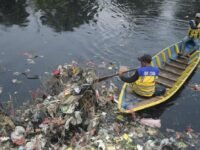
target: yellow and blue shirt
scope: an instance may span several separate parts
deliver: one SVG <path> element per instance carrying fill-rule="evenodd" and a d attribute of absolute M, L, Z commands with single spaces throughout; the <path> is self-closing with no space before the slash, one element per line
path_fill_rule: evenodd
<path fill-rule="evenodd" d="M 137 69 L 135 74 L 133 76 L 129 77 L 123 77 L 125 76 L 120 77 L 122 81 L 129 83 L 132 83 L 133 91 L 137 94 L 141 96 L 150 97 L 155 93 L 155 81 L 159 74 L 159 69 L 156 67 L 148 66 L 146 67 L 142 67 Z"/>
<path fill-rule="evenodd" d="M 190 20 L 189 24 L 190 26 L 188 33 L 189 37 L 193 39 L 200 39 L 200 23 L 198 23 L 194 20 Z"/>

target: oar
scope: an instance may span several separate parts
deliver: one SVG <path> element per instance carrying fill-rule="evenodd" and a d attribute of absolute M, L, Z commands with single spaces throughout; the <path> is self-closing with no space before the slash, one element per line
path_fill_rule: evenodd
<path fill-rule="evenodd" d="M 95 83 L 103 81 L 108 79 L 119 75 L 119 73 L 115 73 L 117 74 L 114 74 L 107 76 L 102 77 L 94 80 L 93 83 Z M 122 73 L 132 72 L 130 71 L 135 71 L 137 69 L 132 69 L 128 70 Z"/>

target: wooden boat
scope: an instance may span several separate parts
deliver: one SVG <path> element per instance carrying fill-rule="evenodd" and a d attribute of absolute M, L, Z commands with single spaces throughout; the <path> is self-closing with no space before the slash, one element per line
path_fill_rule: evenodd
<path fill-rule="evenodd" d="M 160 73 L 158 78 L 156 82 L 159 85 L 163 86 L 167 89 L 165 94 L 162 96 L 157 96 L 149 98 L 140 97 L 130 90 L 130 84 L 126 83 L 124 83 L 124 84 L 121 91 L 118 102 L 118 108 L 120 112 L 125 113 L 129 113 L 134 112 L 148 108 L 162 103 L 167 101 L 168 100 L 181 88 L 192 73 L 198 65 L 198 64 L 200 60 L 200 50 L 197 50 L 192 53 L 189 58 L 183 56 L 179 56 L 178 54 L 183 47 L 184 47 L 185 51 L 186 51 L 194 49 L 194 44 L 190 42 L 186 43 L 185 47 L 183 42 L 178 42 L 162 50 L 155 55 L 152 59 L 152 66 L 156 66 L 160 68 Z"/>

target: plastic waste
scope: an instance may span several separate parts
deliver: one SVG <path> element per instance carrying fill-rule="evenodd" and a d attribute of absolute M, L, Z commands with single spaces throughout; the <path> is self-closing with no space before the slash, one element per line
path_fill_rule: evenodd
<path fill-rule="evenodd" d="M 77 87 L 73 88 L 74 92 L 78 95 L 79 93 L 80 95 L 81 89 L 80 87 Z"/>
<path fill-rule="evenodd" d="M 191 89 L 195 91 L 200 91 L 200 85 L 196 84 L 194 85 L 193 86 L 192 84 Z"/>
<path fill-rule="evenodd" d="M 137 150 L 143 150 L 143 146 L 142 146 L 138 144 L 137 145 Z"/>
<path fill-rule="evenodd" d="M 64 126 L 66 130 L 69 130 L 69 126 L 71 121 L 73 118 L 74 117 L 71 117 L 66 120 L 68 121 L 66 121 Z"/>
<path fill-rule="evenodd" d="M 35 64 L 35 61 L 32 59 L 26 59 L 29 65 L 30 64 Z"/>
<path fill-rule="evenodd" d="M 125 134 L 121 137 L 128 142 L 131 142 L 132 141 L 128 134 Z"/>
<path fill-rule="evenodd" d="M 13 75 L 18 76 L 22 73 L 19 72 L 14 72 Z"/>
<path fill-rule="evenodd" d="M 76 107 L 76 104 L 70 104 L 72 105 L 68 105 L 60 106 L 61 112 L 65 114 L 72 114 L 74 111 Z"/>
<path fill-rule="evenodd" d="M 61 74 L 61 71 L 57 69 L 52 71 L 53 75 L 55 75 L 56 76 Z"/>
<path fill-rule="evenodd" d="M 124 117 L 122 115 L 118 115 L 117 114 L 116 119 L 120 121 L 124 121 Z"/>
<path fill-rule="evenodd" d="M 31 139 L 31 141 L 26 143 L 25 148 L 25 150 L 31 150 L 35 149 L 40 150 L 44 149 L 46 142 L 47 142 L 46 139 L 44 139 L 43 135 L 39 134 L 41 135 L 36 135 L 35 137 Z"/>
<path fill-rule="evenodd" d="M 19 84 L 23 82 L 17 79 L 12 79 L 12 83 L 15 84 Z"/>
<path fill-rule="evenodd" d="M 19 146 L 18 150 L 25 150 L 23 146 Z"/>
<path fill-rule="evenodd" d="M 149 140 L 144 144 L 144 148 L 142 149 L 147 150 L 158 150 L 158 146 L 156 145 L 155 141 L 151 140 Z"/>
<path fill-rule="evenodd" d="M 12 142 L 16 144 L 17 145 L 23 145 L 25 142 L 25 136 L 24 138 L 25 133 L 25 129 L 24 128 L 20 126 L 16 126 L 15 130 L 11 133 L 11 138 Z"/>
<path fill-rule="evenodd" d="M 86 62 L 86 65 L 90 67 L 95 67 L 96 64 L 94 62 L 90 61 Z"/>
<path fill-rule="evenodd" d="M 160 119 L 145 118 L 133 120 L 131 115 L 123 115 L 118 112 L 116 104 L 108 101 L 112 98 L 118 99 L 119 91 L 113 82 L 103 82 L 93 85 L 87 83 L 87 77 L 91 77 L 91 82 L 95 75 L 94 70 L 86 70 L 81 74 L 74 74 L 77 66 L 75 61 L 71 66 L 67 65 L 63 66 L 61 65 L 57 68 L 60 72 L 60 77 L 56 79 L 62 87 L 58 89 L 56 94 L 47 93 L 44 97 L 40 94 L 36 94 L 33 103 L 25 103 L 17 110 L 13 121 L 0 113 L 0 141 L 1 149 L 18 149 L 31 150 L 35 149 L 39 150 L 46 149 L 57 149 L 61 150 L 72 149 L 94 149 L 109 150 L 120 149 L 149 150 L 189 149 L 196 147 L 198 148 L 199 144 L 200 135 L 191 129 L 187 129 L 186 132 L 176 132 L 175 130 L 167 129 L 167 133 L 163 133 L 158 129 L 151 127 L 161 127 Z M 105 71 L 108 67 L 108 64 L 106 64 Z M 70 73 L 70 69 L 72 77 L 68 76 Z M 123 107 L 128 108 L 128 106 Z M 17 126 L 15 127 L 15 122 Z"/>
<path fill-rule="evenodd" d="M 119 135 L 121 128 L 120 124 L 119 124 L 115 122 L 115 123 L 112 124 L 113 130 Z"/>
<path fill-rule="evenodd" d="M 52 104 L 52 103 L 48 105 L 50 106 L 47 106 L 47 110 L 50 116 L 53 117 L 54 117 L 57 112 L 58 106 L 56 103 Z"/>
<path fill-rule="evenodd" d="M 5 142 L 9 140 L 11 138 L 9 137 L 0 137 L 0 142 Z"/>
<path fill-rule="evenodd" d="M 28 52 L 24 52 L 26 53 L 23 53 L 23 55 L 29 58 L 33 58 L 34 56 L 34 55 Z"/>
<path fill-rule="evenodd" d="M 98 140 L 94 142 L 98 145 L 98 150 L 106 150 L 106 147 L 103 141 L 104 140 Z"/>
<path fill-rule="evenodd" d="M 157 130 L 153 128 L 148 128 L 150 129 L 146 129 L 148 130 L 146 131 L 149 135 L 154 136 L 158 134 L 158 131 Z"/>
<path fill-rule="evenodd" d="M 103 62 L 97 66 L 100 68 L 106 68 L 106 64 L 107 63 Z"/>
<path fill-rule="evenodd" d="M 160 119 L 144 118 L 142 118 L 142 120 L 141 118 L 139 122 L 142 124 L 147 126 L 160 128 L 161 127 L 161 123 Z"/>
<path fill-rule="evenodd" d="M 188 147 L 184 142 L 180 141 L 178 142 L 176 142 L 175 145 L 176 145 L 178 149 L 184 149 Z"/>
<path fill-rule="evenodd" d="M 0 87 L 0 94 L 4 93 L 3 92 L 3 87 Z"/>

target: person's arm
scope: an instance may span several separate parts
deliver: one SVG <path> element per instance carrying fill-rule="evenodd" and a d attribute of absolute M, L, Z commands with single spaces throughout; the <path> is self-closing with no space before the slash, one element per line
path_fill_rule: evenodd
<path fill-rule="evenodd" d="M 139 76 L 137 69 L 135 73 L 135 74 L 129 77 L 124 77 L 126 76 L 122 75 L 119 76 L 122 81 L 129 83 L 136 82 L 134 81 L 138 80 Z"/>
<path fill-rule="evenodd" d="M 192 30 L 193 29 L 198 29 L 196 25 L 194 20 L 190 20 L 189 23 L 189 24 Z"/>

